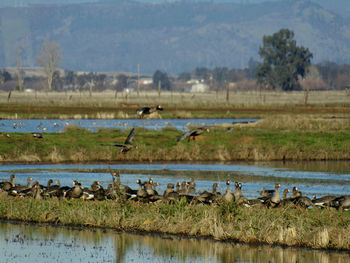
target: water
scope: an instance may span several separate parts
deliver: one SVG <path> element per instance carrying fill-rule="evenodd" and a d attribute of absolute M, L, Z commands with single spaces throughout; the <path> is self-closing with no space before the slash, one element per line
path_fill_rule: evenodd
<path fill-rule="evenodd" d="M 81 119 L 77 120 L 73 119 L 62 120 L 58 119 L 31 119 L 29 120 L 0 120 L 0 132 L 46 132 L 44 133 L 60 132 L 64 131 L 67 127 L 76 126 L 96 132 L 100 127 L 108 129 L 110 128 L 127 129 L 134 127 L 141 127 L 153 130 L 159 130 L 168 127 L 173 127 L 184 132 L 190 126 L 198 126 L 213 125 L 228 124 L 244 122 L 254 122 L 259 119 L 146 119 Z"/>
<path fill-rule="evenodd" d="M 228 178 L 233 181 L 237 181 L 244 180 L 242 191 L 247 198 L 256 198 L 259 196 L 258 191 L 263 187 L 271 190 L 276 182 L 282 183 L 282 189 L 287 188 L 291 189 L 295 186 L 302 190 L 302 194 L 311 198 L 315 195 L 320 196 L 331 194 L 336 195 L 341 195 L 350 194 L 350 162 L 314 162 L 312 167 L 310 163 L 307 169 L 302 169 L 303 165 L 296 163 L 294 167 L 292 163 L 284 164 L 281 162 L 273 162 L 271 163 L 258 163 L 254 164 L 242 163 L 220 164 L 222 163 L 198 164 L 194 163 L 190 164 L 178 163 L 144 164 L 116 164 L 110 165 L 111 169 L 115 170 L 122 169 L 121 178 L 121 182 L 136 190 L 138 187 L 135 180 L 139 179 L 145 181 L 152 177 L 154 181 L 159 183 L 158 192 L 161 193 L 165 190 L 167 183 L 174 183 L 184 181 L 189 181 L 192 176 L 196 181 L 196 189 L 197 193 L 207 190 L 211 190 L 213 182 L 219 182 L 219 187 L 218 191 L 224 192 L 226 188 L 225 182 Z M 112 181 L 111 175 L 107 171 L 109 165 L 103 164 L 87 164 L 75 165 L 55 164 L 37 165 L 11 164 L 9 165 L 0 165 L 0 181 L 7 181 L 11 173 L 16 173 L 15 183 L 25 184 L 28 177 L 32 177 L 34 181 L 37 180 L 41 184 L 45 185 L 49 179 L 60 180 L 61 185 L 66 185 L 71 186 L 73 180 L 77 180 L 81 182 L 83 186 L 88 187 L 96 180 L 100 181 L 103 187 L 107 187 Z M 179 175 L 177 171 L 183 171 L 188 173 Z M 291 178 L 297 178 L 298 182 L 290 181 Z M 254 176 L 260 176 L 258 180 L 254 180 Z"/>
<path fill-rule="evenodd" d="M 290 263 L 303 262 L 326 263 L 331 262 L 346 263 L 350 262 L 350 253 L 344 253 L 295 248 L 285 248 L 266 246 L 252 246 L 227 242 L 221 242 L 203 239 L 183 238 L 167 235 L 145 235 L 121 233 L 111 230 L 94 230 L 38 226 L 0 222 L 0 246 L 1 262 L 21 263 L 28 262 L 44 263 L 49 262 L 73 262 L 151 262 L 224 262 L 267 262 L 286 262 Z"/>

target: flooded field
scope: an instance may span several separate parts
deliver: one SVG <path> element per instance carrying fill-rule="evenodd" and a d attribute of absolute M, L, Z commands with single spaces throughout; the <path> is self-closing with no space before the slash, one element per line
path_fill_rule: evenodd
<path fill-rule="evenodd" d="M 25 224 L 17 224 L 5 222 L 0 222 L 0 246 L 1 262 L 9 262 L 13 263 L 32 262 L 40 263 L 49 262 L 165 262 L 264 262 L 286 262 L 290 263 L 303 262 L 328 263 L 329 262 L 346 263 L 350 262 L 350 255 L 346 253 L 295 248 L 286 248 L 266 246 L 251 246 L 229 242 L 220 242 L 203 239 L 185 238 L 167 235 L 147 235 L 120 233 L 112 230 L 88 229 L 78 229 L 58 227 L 37 226 Z"/>
<path fill-rule="evenodd" d="M 107 128 L 105 129 L 115 128 L 122 129 L 136 127 L 140 127 L 148 129 L 157 130 L 167 127 L 173 127 L 182 131 L 186 130 L 186 127 L 193 126 L 215 125 L 236 123 L 243 122 L 254 122 L 259 119 L 148 119 L 150 120 L 142 119 L 77 119 L 79 120 L 71 119 L 64 120 L 56 119 L 31 119 L 29 120 L 0 120 L 0 132 L 44 132 L 48 133 L 55 132 L 62 132 L 67 127 L 72 126 L 76 126 L 93 131 L 96 131 L 100 128 Z"/>

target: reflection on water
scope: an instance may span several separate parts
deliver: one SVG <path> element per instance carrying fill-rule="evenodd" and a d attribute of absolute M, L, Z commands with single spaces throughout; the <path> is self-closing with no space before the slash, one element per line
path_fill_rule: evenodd
<path fill-rule="evenodd" d="M 344 263 L 350 262 L 350 254 L 333 252 L 292 248 L 285 248 L 266 246 L 251 246 L 229 242 L 219 242 L 210 240 L 167 236 L 143 235 L 120 233 L 110 230 L 81 230 L 57 227 L 41 227 L 22 224 L 13 224 L 0 222 L 0 246 L 1 262 L 34 262 L 38 263 L 47 262 L 171 262 L 289 262 L 310 262 L 329 263 L 333 262 Z"/>

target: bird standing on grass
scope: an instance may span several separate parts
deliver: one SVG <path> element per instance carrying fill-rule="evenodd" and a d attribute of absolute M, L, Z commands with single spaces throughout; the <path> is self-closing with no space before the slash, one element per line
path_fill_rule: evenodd
<path fill-rule="evenodd" d="M 195 140 L 196 136 L 198 136 L 202 134 L 204 132 L 209 132 L 209 127 L 207 126 L 202 126 L 204 127 L 199 127 L 193 130 L 187 132 L 181 136 L 177 139 L 178 142 L 183 140 L 187 138 L 188 138 L 188 141 L 193 140 Z"/>
<path fill-rule="evenodd" d="M 163 111 L 163 108 L 159 105 L 155 106 L 157 107 L 143 107 L 137 110 L 137 114 L 138 118 L 143 119 L 144 117 L 144 115 L 148 115 L 154 112 L 159 111 Z"/>
<path fill-rule="evenodd" d="M 135 129 L 133 127 L 129 134 L 124 143 L 116 143 L 106 144 L 102 144 L 100 145 L 107 146 L 113 146 L 120 147 L 122 148 L 120 152 L 121 153 L 119 154 L 128 152 L 130 150 L 135 147 L 137 150 L 137 146 L 132 145 L 131 143 L 134 137 L 135 133 Z"/>

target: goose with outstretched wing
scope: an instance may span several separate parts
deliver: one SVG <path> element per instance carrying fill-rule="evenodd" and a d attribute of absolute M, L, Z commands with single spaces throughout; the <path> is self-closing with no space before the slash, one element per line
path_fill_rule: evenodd
<path fill-rule="evenodd" d="M 132 149 L 132 148 L 136 148 L 138 147 L 131 144 L 131 143 L 134 137 L 135 133 L 135 128 L 132 128 L 132 129 L 129 134 L 124 143 L 117 143 L 103 144 L 100 145 L 104 146 L 111 146 L 120 147 L 122 148 L 120 152 L 121 153 L 125 153 Z"/>
<path fill-rule="evenodd" d="M 199 127 L 193 130 L 191 130 L 187 132 L 181 136 L 177 139 L 178 142 L 183 140 L 187 138 L 188 138 L 188 141 L 193 140 L 195 140 L 196 136 L 198 136 L 202 134 L 204 132 L 209 132 L 209 127 L 207 126 L 201 126 L 203 127 Z"/>

